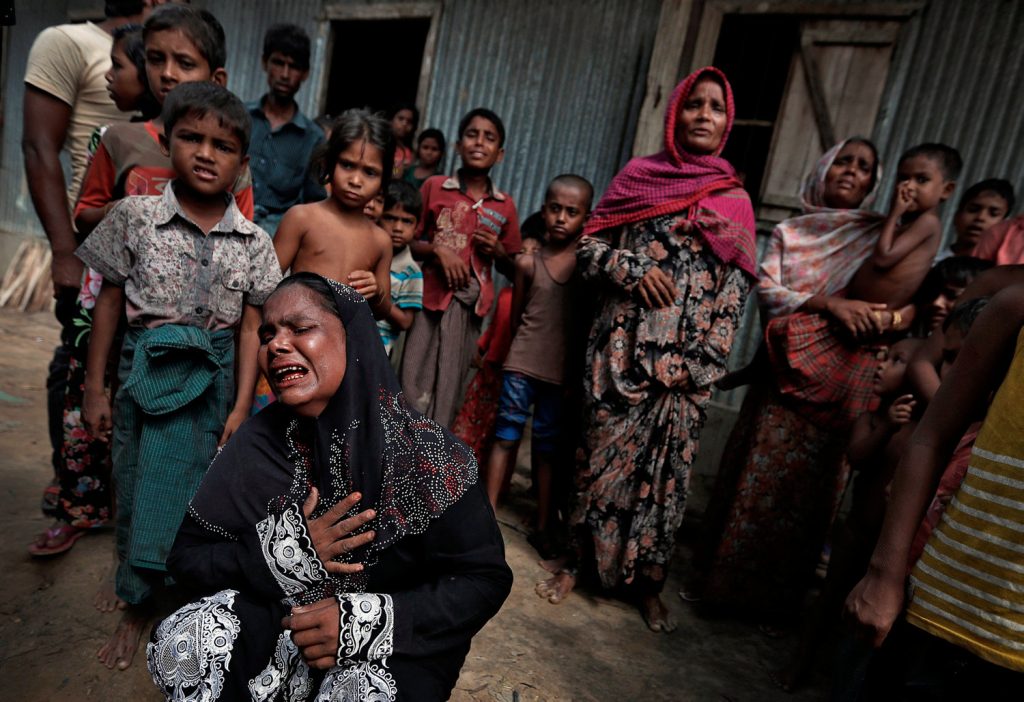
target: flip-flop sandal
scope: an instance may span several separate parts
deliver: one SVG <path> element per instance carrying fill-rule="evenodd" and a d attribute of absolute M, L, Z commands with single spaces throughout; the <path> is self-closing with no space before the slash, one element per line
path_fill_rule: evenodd
<path fill-rule="evenodd" d="M 78 540 L 87 532 L 67 524 L 61 525 L 49 528 L 44 532 L 45 540 L 42 546 L 38 542 L 31 544 L 28 548 L 30 555 L 37 557 L 43 557 L 61 554 L 71 549 Z M 46 544 L 59 540 L 54 546 L 47 546 Z"/>

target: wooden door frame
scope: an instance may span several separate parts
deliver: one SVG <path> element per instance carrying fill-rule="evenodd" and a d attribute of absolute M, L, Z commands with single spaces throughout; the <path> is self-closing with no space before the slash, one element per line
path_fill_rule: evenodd
<path fill-rule="evenodd" d="M 323 12 L 318 22 L 318 43 L 325 48 L 319 62 L 324 68 L 316 78 L 315 90 L 318 112 L 322 113 L 326 105 L 331 60 L 333 56 L 334 38 L 332 23 L 336 21 L 430 19 L 430 23 L 424 47 L 415 102 L 421 113 L 421 123 L 427 123 L 426 107 L 429 97 L 430 83 L 433 72 L 443 0 L 420 0 L 369 5 L 355 5 L 339 0 L 333 0 L 324 4 Z"/>
<path fill-rule="evenodd" d="M 903 19 L 919 11 L 926 4 L 925 0 L 914 0 L 896 3 L 837 4 L 786 0 L 763 0 L 755 3 L 738 0 L 705 0 L 688 73 L 713 62 L 723 19 L 726 14 L 752 14 L 795 15 L 811 18 Z"/>
<path fill-rule="evenodd" d="M 644 99 L 638 120 L 633 147 L 633 155 L 648 154 L 661 148 L 665 103 L 681 77 L 713 62 L 723 20 L 726 14 L 759 14 L 792 15 L 820 18 L 905 19 L 925 7 L 926 0 L 910 0 L 893 3 L 842 4 L 801 0 L 663 0 L 658 28 L 653 46 Z"/>

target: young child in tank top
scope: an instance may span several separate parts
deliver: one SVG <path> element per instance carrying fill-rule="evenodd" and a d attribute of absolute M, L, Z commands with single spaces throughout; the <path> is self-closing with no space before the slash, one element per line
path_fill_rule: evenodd
<path fill-rule="evenodd" d="M 533 404 L 532 455 L 537 481 L 538 511 L 531 543 L 546 557 L 549 521 L 551 514 L 552 459 L 560 434 L 564 373 L 570 316 L 572 280 L 575 267 L 575 245 L 591 207 L 593 188 L 587 180 L 575 175 L 560 175 L 548 186 L 542 211 L 547 237 L 546 243 L 533 255 L 523 254 L 516 259 L 512 312 L 513 340 L 504 364 L 503 382 L 495 432 L 495 440 L 486 469 L 486 486 L 490 502 L 495 508 L 507 471 L 511 469 L 507 458 L 522 436 L 529 410 Z"/>
<path fill-rule="evenodd" d="M 486 466 L 493 442 L 503 378 L 502 369 L 512 341 L 512 305 L 513 289 L 511 285 L 504 288 L 498 293 L 493 314 L 488 325 L 477 341 L 476 355 L 472 363 L 477 369 L 467 388 L 463 403 L 451 427 L 451 431 L 470 447 L 482 469 Z M 520 256 L 532 256 L 543 244 L 545 232 L 542 216 L 539 210 L 524 221 L 521 228 L 522 244 Z M 514 446 L 509 452 L 508 461 L 514 468 L 518 447 Z M 508 470 L 503 492 L 507 490 L 512 471 Z"/>

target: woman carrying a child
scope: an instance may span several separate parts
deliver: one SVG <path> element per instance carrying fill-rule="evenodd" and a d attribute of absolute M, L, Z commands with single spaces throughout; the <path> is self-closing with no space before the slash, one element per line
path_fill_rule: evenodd
<path fill-rule="evenodd" d="M 732 166 L 721 157 L 734 117 L 732 90 L 722 72 L 706 67 L 690 75 L 675 89 L 667 111 L 663 152 L 633 160 L 616 176 L 589 221 L 578 254 L 580 272 L 598 288 L 597 314 L 589 332 L 583 414 L 584 434 L 577 465 L 577 504 L 572 515 L 574 558 L 551 579 L 538 585 L 538 595 L 559 602 L 576 585 L 576 565 L 589 565 L 591 556 L 603 587 L 629 586 L 651 630 L 669 632 L 676 626 L 660 597 L 682 517 L 688 479 L 713 382 L 724 375 L 735 332 L 756 272 L 753 210 Z"/>
<path fill-rule="evenodd" d="M 885 305 L 844 298 L 842 292 L 876 245 L 885 217 L 868 209 L 882 175 L 876 148 L 866 139 L 852 138 L 836 145 L 824 154 L 806 180 L 801 193 L 804 214 L 784 221 L 775 228 L 761 267 L 757 293 L 763 321 L 770 331 L 781 325 L 792 330 L 803 313 L 825 315 L 849 342 L 845 347 L 853 360 L 848 366 L 830 366 L 839 403 L 797 398 L 780 390 L 776 365 L 759 367 L 726 447 L 706 519 L 708 540 L 695 563 L 702 576 L 683 596 L 716 604 L 740 605 L 762 619 L 766 632 L 785 625 L 785 618 L 796 610 L 814 568 L 849 472 L 843 460 L 850 421 L 869 408 L 877 363 L 876 339 L 898 323 L 905 327 L 910 319 L 885 310 Z"/>
<path fill-rule="evenodd" d="M 264 304 L 260 336 L 260 366 L 279 400 L 245 422 L 213 462 L 189 508 L 167 563 L 176 580 L 204 596 L 170 615 L 155 630 L 147 658 L 154 681 L 169 699 L 387 701 L 400 699 L 447 700 L 475 633 L 497 612 L 513 582 L 496 522 L 477 477 L 477 465 L 468 449 L 443 428 L 406 406 L 366 301 L 352 289 L 308 272 L 285 279 Z"/>

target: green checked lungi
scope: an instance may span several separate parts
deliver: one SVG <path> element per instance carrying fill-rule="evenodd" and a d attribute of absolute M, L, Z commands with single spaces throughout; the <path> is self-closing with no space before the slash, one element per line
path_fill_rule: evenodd
<path fill-rule="evenodd" d="M 150 596 L 153 583 L 165 578 L 165 562 L 189 503 L 216 452 L 218 441 L 234 399 L 234 330 L 210 331 L 185 325 L 167 324 L 151 329 L 130 328 L 125 336 L 118 373 L 120 387 L 114 401 L 112 451 L 113 473 L 117 498 L 116 517 L 116 541 L 120 561 L 116 581 L 116 592 L 127 604 L 139 604 Z"/>

